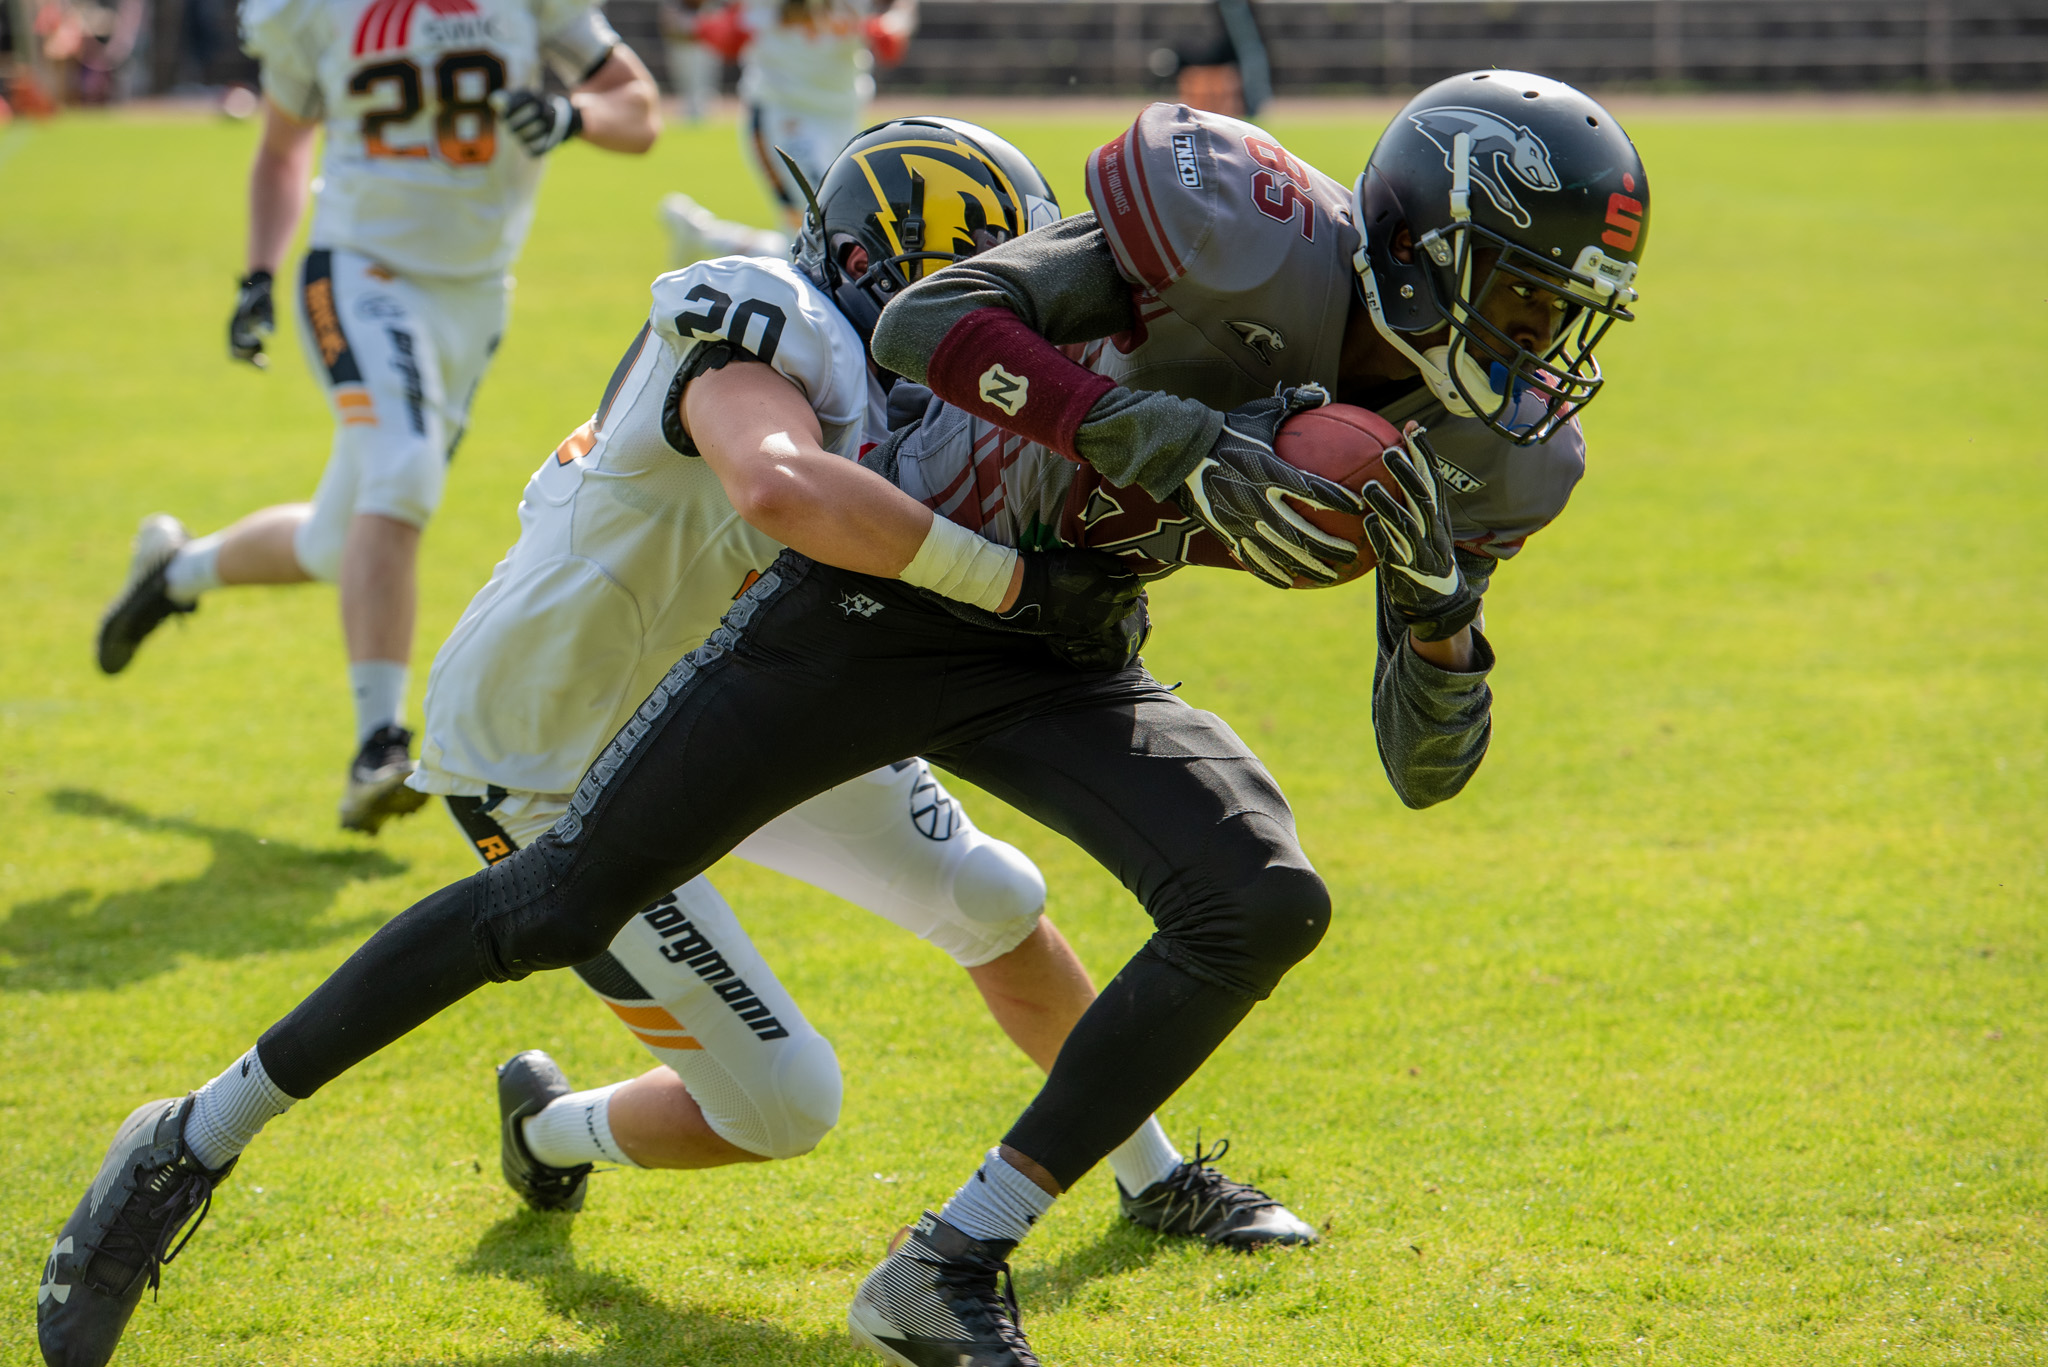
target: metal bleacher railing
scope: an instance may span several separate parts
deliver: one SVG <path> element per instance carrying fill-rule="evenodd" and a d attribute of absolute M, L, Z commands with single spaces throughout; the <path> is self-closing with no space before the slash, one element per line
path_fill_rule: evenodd
<path fill-rule="evenodd" d="M 1275 89 L 1285 95 L 1406 92 L 1444 75 L 1483 66 L 1531 68 L 1597 90 L 2048 90 L 2048 0 L 1259 0 L 1254 7 L 1267 44 Z M 921 28 L 902 65 L 879 74 L 884 92 L 948 94 L 1164 94 L 1172 89 L 1170 54 L 1215 42 L 1216 5 L 1198 0 L 923 0 Z M 156 42 L 141 89 L 162 92 L 179 83 L 253 81 L 254 66 L 233 47 L 232 0 L 148 0 L 155 34 L 187 32 L 201 18 L 216 34 L 197 73 L 190 57 Z M 606 10 L 624 35 L 665 81 L 654 0 L 610 0 Z"/>

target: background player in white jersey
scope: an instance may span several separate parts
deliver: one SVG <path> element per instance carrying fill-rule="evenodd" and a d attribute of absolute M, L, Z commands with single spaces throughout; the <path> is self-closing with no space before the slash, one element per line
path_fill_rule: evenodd
<path fill-rule="evenodd" d="M 719 218 L 679 191 L 662 199 L 659 217 L 670 233 L 673 264 L 728 254 L 786 257 L 805 208 L 803 190 L 777 152 L 786 152 L 810 184 L 820 184 L 828 166 L 861 126 L 863 110 L 874 95 L 873 61 L 891 65 L 900 60 L 917 23 L 917 0 L 890 0 L 877 11 L 864 0 L 745 0 L 706 16 L 699 29 L 707 42 L 742 60 L 740 136 L 743 154 L 782 215 L 782 230 L 757 228 Z"/>
<path fill-rule="evenodd" d="M 697 26 L 705 8 L 704 0 L 659 0 L 657 15 L 669 74 L 683 117 L 692 122 L 700 121 L 719 92 L 721 54 L 698 36 Z"/>
<path fill-rule="evenodd" d="M 415 612 L 415 567 L 419 535 L 441 498 L 446 463 L 463 431 L 472 397 L 507 322 L 510 267 L 530 226 L 544 154 L 574 135 L 612 151 L 644 153 L 658 132 L 655 84 L 590 0 L 247 0 L 242 15 L 245 44 L 263 65 L 264 128 L 251 173 L 247 269 L 228 334 L 233 357 L 264 366 L 263 335 L 273 329 L 272 279 L 305 209 L 315 133 L 325 129 L 325 146 L 298 298 L 301 341 L 337 420 L 332 452 L 313 502 L 265 507 L 225 529 L 193 541 L 174 517 L 152 514 L 139 531 L 128 580 L 101 623 L 97 661 L 108 674 L 124 670 L 144 636 L 172 614 L 193 612 L 200 594 L 226 584 L 338 582 L 358 737 L 339 812 L 343 827 L 370 832 L 425 800 L 407 787 L 411 733 L 401 724 Z M 568 96 L 540 91 L 543 61 L 573 90 Z"/>

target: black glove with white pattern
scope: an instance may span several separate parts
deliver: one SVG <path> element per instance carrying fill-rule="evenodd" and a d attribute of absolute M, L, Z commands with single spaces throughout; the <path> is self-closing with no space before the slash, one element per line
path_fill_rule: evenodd
<path fill-rule="evenodd" d="M 1020 552 L 1024 575 L 1015 604 L 996 615 L 1005 625 L 1030 633 L 1085 640 L 1094 638 L 1122 623 L 1144 591 L 1144 583 L 1121 558 L 1102 552 L 1080 548 Z"/>
<path fill-rule="evenodd" d="M 263 337 L 275 331 L 272 272 L 258 269 L 238 282 L 238 296 L 228 330 L 230 359 L 247 362 L 259 369 L 267 368 Z"/>
<path fill-rule="evenodd" d="M 1377 555 L 1379 590 L 1418 640 L 1435 641 L 1453 637 L 1477 616 L 1485 586 L 1465 576 L 1452 537 L 1449 506 L 1434 475 L 1436 457 L 1423 427 L 1411 425 L 1404 434 L 1405 449 L 1391 448 L 1384 453 L 1383 462 L 1399 488 L 1391 491 L 1376 481 L 1367 484 L 1363 495 L 1370 506 L 1364 527 Z"/>
<path fill-rule="evenodd" d="M 1356 546 L 1312 525 L 1288 501 L 1331 512 L 1360 516 L 1366 509 L 1360 497 L 1332 481 L 1291 466 L 1275 455 L 1274 442 L 1279 428 L 1291 417 L 1330 401 L 1320 385 L 1306 385 L 1231 410 L 1214 445 L 1190 473 L 1176 499 L 1184 511 L 1217 534 L 1244 569 L 1276 587 L 1290 588 L 1296 576 L 1334 583 L 1340 567 L 1357 559 Z"/>
<path fill-rule="evenodd" d="M 563 94 L 521 89 L 493 91 L 488 100 L 531 156 L 540 157 L 582 131 L 582 112 Z"/>

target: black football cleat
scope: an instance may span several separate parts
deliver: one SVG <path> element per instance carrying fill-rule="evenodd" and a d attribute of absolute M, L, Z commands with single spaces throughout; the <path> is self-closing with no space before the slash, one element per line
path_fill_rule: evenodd
<path fill-rule="evenodd" d="M 129 572 L 122 589 L 103 615 L 97 632 L 96 651 L 98 667 L 108 675 L 118 674 L 128 666 L 142 641 L 170 616 L 195 612 L 197 604 L 179 604 L 167 597 L 166 578 L 170 561 L 189 538 L 184 526 L 173 516 L 159 513 L 144 518 L 134 539 Z"/>
<path fill-rule="evenodd" d="M 133 1111 L 120 1128 L 91 1186 L 61 1230 L 46 1265 L 37 1297 L 38 1334 L 43 1358 L 50 1367 L 102 1367 L 112 1356 L 145 1288 L 157 1289 L 163 1266 L 174 1259 L 207 1215 L 214 1188 L 230 1174 L 236 1161 L 209 1171 L 184 1142 L 182 1132 L 191 1097 L 156 1100 Z"/>
<path fill-rule="evenodd" d="M 1227 1138 L 1206 1154 L 1198 1143 L 1193 1157 L 1134 1197 L 1118 1185 L 1122 1213 L 1132 1222 L 1168 1235 L 1201 1238 L 1211 1245 L 1242 1252 L 1274 1245 L 1304 1245 L 1318 1242 L 1313 1228 L 1259 1188 L 1225 1179 L 1212 1165 L 1229 1151 Z"/>
<path fill-rule="evenodd" d="M 501 1118 L 501 1169 L 508 1184 L 534 1210 L 546 1212 L 577 1212 L 583 1207 L 591 1164 L 564 1168 L 547 1165 L 534 1157 L 523 1139 L 520 1123 L 544 1109 L 549 1103 L 573 1090 L 555 1061 L 542 1050 L 529 1050 L 518 1054 L 497 1069 L 497 1084 Z"/>
<path fill-rule="evenodd" d="M 417 766 L 410 756 L 412 734 L 407 728 L 393 725 L 379 728 L 364 741 L 349 770 L 339 812 L 341 828 L 374 835 L 389 818 L 411 814 L 426 803 L 429 795 L 407 786 L 406 781 Z"/>
<path fill-rule="evenodd" d="M 898 1367 L 1043 1367 L 1022 1332 L 1007 1261 L 1015 1241 L 976 1241 L 928 1211 L 915 1226 L 899 1234 L 885 1259 L 862 1281 L 849 1310 L 849 1326 L 853 1340 Z"/>

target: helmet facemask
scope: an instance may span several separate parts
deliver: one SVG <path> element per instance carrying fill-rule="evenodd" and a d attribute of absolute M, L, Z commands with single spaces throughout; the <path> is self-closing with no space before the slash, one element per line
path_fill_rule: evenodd
<path fill-rule="evenodd" d="M 1418 237 L 1413 269 L 1393 260 L 1388 242 L 1400 223 L 1371 224 L 1366 214 L 1369 167 L 1354 189 L 1354 214 L 1365 236 L 1382 233 L 1377 253 L 1363 244 L 1353 258 L 1361 293 L 1377 330 L 1415 365 L 1436 398 L 1455 416 L 1474 417 L 1518 446 L 1541 443 L 1595 396 L 1604 382 L 1593 349 L 1616 321 L 1633 321 L 1635 263 L 1608 256 L 1597 245 L 1587 244 L 1569 267 L 1473 220 L 1470 207 L 1471 138 L 1460 132 L 1452 142 L 1449 222 Z M 1565 306 L 1542 350 L 1530 350 L 1485 316 L 1484 308 L 1496 289 L 1533 289 L 1552 296 Z M 1392 322 L 1371 257 L 1384 254 L 1397 275 L 1421 282 L 1423 298 L 1394 309 L 1405 329 Z M 1403 332 L 1426 335 L 1448 327 L 1448 341 L 1420 349 Z M 1414 300 L 1413 283 L 1402 285 L 1404 299 Z"/>

